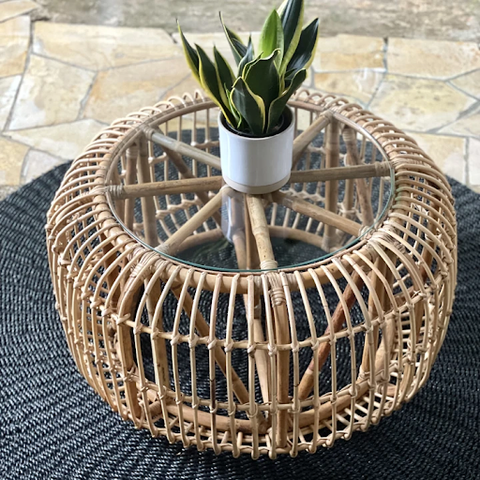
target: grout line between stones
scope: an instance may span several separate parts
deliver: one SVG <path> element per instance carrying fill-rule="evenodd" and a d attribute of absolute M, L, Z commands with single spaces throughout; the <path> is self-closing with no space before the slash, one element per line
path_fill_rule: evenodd
<path fill-rule="evenodd" d="M 173 55 L 175 56 L 171 56 L 164 58 L 150 59 L 136 62 L 130 63 L 123 65 L 107 67 L 94 70 L 94 71 L 99 72 L 104 72 L 124 68 L 152 63 L 166 61 L 177 59 L 182 57 L 179 55 L 177 56 Z"/>
<path fill-rule="evenodd" d="M 98 77 L 99 73 L 97 72 L 96 71 L 89 86 L 85 94 L 80 103 L 80 106 L 78 114 L 76 120 L 77 121 L 81 120 L 84 113 L 89 98 L 95 83 Z"/>
<path fill-rule="evenodd" d="M 151 59 L 135 62 L 124 64 L 126 65 L 111 66 L 103 68 L 92 68 L 81 66 L 53 57 L 38 52 L 32 51 L 33 55 L 49 60 L 55 61 L 70 67 L 90 72 L 97 73 L 109 71 L 128 67 L 146 64 L 163 61 L 167 61 L 177 59 L 181 57 L 175 55 L 164 58 Z"/>
<path fill-rule="evenodd" d="M 465 95 L 477 101 L 480 101 L 480 98 L 473 95 L 459 87 L 455 85 L 449 80 L 445 82 L 448 85 L 452 88 Z"/>
<path fill-rule="evenodd" d="M 2 134 L 1 136 L 0 134 L 0 139 L 2 139 L 2 138 L 8 141 L 9 142 L 14 143 L 18 145 L 24 146 L 30 148 L 32 148 L 32 146 L 25 143 L 21 141 L 14 139 L 11 137 Z"/>
<path fill-rule="evenodd" d="M 471 106 L 460 112 L 456 119 L 451 122 L 450 122 L 439 127 L 433 128 L 429 130 L 428 130 L 424 133 L 431 133 L 433 134 L 440 133 L 440 129 L 441 130 L 450 126 L 454 124 L 460 120 L 466 117 L 475 112 L 476 109 L 480 107 L 480 100 L 475 101 Z"/>
<path fill-rule="evenodd" d="M 450 81 L 455 80 L 464 76 L 466 76 L 480 71 L 480 68 L 475 68 L 475 69 L 465 72 L 459 74 L 448 78 L 447 80 Z"/>
<path fill-rule="evenodd" d="M 83 117 L 85 118 L 76 119 L 72 121 L 58 123 L 54 123 L 45 125 L 38 125 L 26 128 L 10 130 L 5 130 L 1 132 L 1 136 L 3 136 L 8 139 L 13 138 L 8 135 L 14 134 L 19 132 L 37 130 L 44 128 L 49 128 L 66 125 L 72 125 L 76 123 L 88 120 L 96 121 L 96 122 L 106 126 L 110 125 L 110 123 L 90 117 Z"/>
<path fill-rule="evenodd" d="M 97 73 L 97 70 L 81 66 L 76 65 L 57 58 L 51 57 L 47 55 L 33 51 L 33 38 L 32 40 L 32 55 L 33 55 L 52 61 L 60 63 L 67 66 L 81 70 Z"/>
<path fill-rule="evenodd" d="M 429 131 L 423 131 L 407 129 L 403 129 L 404 132 L 410 134 L 408 133 L 415 134 L 422 134 L 436 136 L 440 136 L 464 139 L 471 137 L 476 138 L 480 138 L 479 136 L 471 135 L 459 134 L 447 132 L 438 132 L 440 133 Z"/>
<path fill-rule="evenodd" d="M 382 40 L 384 40 L 383 51 L 383 62 L 385 70 L 385 72 L 388 72 L 388 49 L 389 41 L 388 37 L 386 37 Z"/>
<path fill-rule="evenodd" d="M 188 78 L 193 74 L 189 73 L 184 77 L 183 77 L 177 82 L 174 85 L 170 86 L 160 94 L 158 100 L 156 101 L 160 101 L 163 99 L 167 99 L 167 94 L 172 90 L 182 83 L 184 81 L 188 79 Z M 198 88 L 202 90 L 203 92 L 203 89 L 198 84 Z"/>
<path fill-rule="evenodd" d="M 385 72 L 382 76 L 382 77 L 376 88 L 373 93 L 370 99 L 366 105 L 365 109 L 369 111 L 370 107 L 374 100 L 377 94 L 384 82 L 385 78 L 388 73 L 389 72 Z"/>
<path fill-rule="evenodd" d="M 37 4 L 37 6 L 32 8 L 29 10 L 17 13 L 0 21 L 0 24 L 12 20 L 21 16 L 27 15 L 31 16 L 29 15 L 35 10 L 41 8 L 41 7 L 42 6 Z M 12 0 L 5 0 L 1 2 L 0 3 L 5 3 Z"/>
<path fill-rule="evenodd" d="M 371 105 L 384 82 L 386 75 L 388 75 L 388 63 L 387 59 L 388 49 L 388 38 L 386 37 L 382 40 L 384 41 L 383 48 L 383 59 L 382 57 L 384 68 L 384 72 L 382 73 L 382 77 L 370 98 L 368 102 L 366 102 L 365 107 L 366 110 L 369 110 Z"/>
<path fill-rule="evenodd" d="M 15 93 L 13 102 L 7 117 L 7 119 L 4 125 L 2 132 L 9 131 L 13 115 L 16 105 L 20 91 L 22 87 L 26 71 L 27 71 L 30 64 L 31 53 L 33 46 L 33 22 L 30 21 L 29 30 L 29 44 L 23 70 L 19 84 Z"/>

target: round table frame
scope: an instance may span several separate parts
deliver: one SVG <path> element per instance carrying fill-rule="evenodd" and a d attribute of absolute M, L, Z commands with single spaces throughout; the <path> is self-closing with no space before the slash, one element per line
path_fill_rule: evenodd
<path fill-rule="evenodd" d="M 331 446 L 337 438 L 349 439 L 354 431 L 368 428 L 412 398 L 427 379 L 446 333 L 456 286 L 456 223 L 450 186 L 441 171 L 409 135 L 345 99 L 301 91 L 289 103 L 294 110 L 308 112 L 312 128 L 297 135 L 294 147 L 294 166 L 319 132 L 325 132 L 324 152 L 326 165 L 324 209 L 279 191 L 269 197 L 247 196 L 251 225 L 235 246 L 240 271 L 221 271 L 188 264 L 175 258 L 177 241 L 160 243 L 157 251 L 145 244 L 155 245 L 157 213 L 153 197 L 163 192 L 194 192 L 200 218 L 204 214 L 214 215 L 219 181 L 212 174 L 201 188 L 181 156 L 191 154 L 192 145 L 167 142 L 161 131 L 166 122 L 174 122 L 192 113 L 194 127 L 199 112 L 209 113 L 215 105 L 200 93 L 171 99 L 118 120 L 101 132 L 70 167 L 49 211 L 46 229 L 50 267 L 59 312 L 69 346 L 81 374 L 112 408 L 139 428 L 148 428 L 154 436 L 164 435 L 171 441 L 220 451 L 258 455 L 296 454 L 303 449 L 314 453 L 318 446 Z M 357 242 L 319 261 L 297 267 L 277 268 L 269 240 L 276 230 L 265 222 L 264 201 L 281 203 L 299 215 L 306 212 L 325 222 L 321 235 L 293 232 L 302 241 L 318 244 L 330 252 L 340 231 L 362 234 Z M 385 213 L 374 221 L 365 190 L 365 177 L 391 173 L 395 193 Z M 150 169 L 155 142 L 161 144 L 165 155 L 179 171 L 180 183 L 154 183 Z M 351 343 L 351 382 L 336 389 L 336 342 L 347 337 Z M 196 387 L 196 348 L 208 347 L 210 396 L 200 396 Z M 310 331 L 309 338 L 296 338 L 296 308 L 292 302 L 292 292 L 299 292 Z M 364 152 L 357 150 L 357 134 L 371 143 L 383 159 L 367 175 Z M 232 338 L 236 297 L 244 299 L 247 329 L 244 339 Z M 191 376 L 191 391 L 182 390 L 178 345 L 188 345 Z M 193 235 L 195 221 L 174 238 L 188 248 L 214 237 L 216 231 Z M 311 290 L 323 301 L 328 325 L 325 331 L 318 331 L 308 295 Z M 149 335 L 156 379 L 147 379 L 143 366 L 141 336 Z M 165 330 L 162 318 L 162 304 L 172 292 L 178 302 L 172 330 Z M 215 330 L 217 300 L 226 293 L 230 299 L 224 333 Z M 134 236 L 133 200 L 141 196 L 143 243 Z M 243 380 L 236 371 L 231 356 L 236 349 L 247 352 L 248 374 Z M 320 393 L 319 374 L 329 359 L 332 389 L 327 393 Z M 208 137 L 202 145 L 192 142 L 199 160 L 217 168 L 213 156 L 200 153 L 211 147 Z M 226 398 L 216 399 L 216 365 L 228 383 Z M 340 211 L 336 200 L 338 179 L 346 179 L 346 208 Z M 324 298 L 323 286 L 332 285 L 339 300 L 331 313 Z M 203 291 L 212 295 L 212 307 L 208 319 L 198 306 Z M 342 136 L 349 164 L 338 177 L 339 147 Z M 360 368 L 355 357 L 354 342 L 360 334 L 364 342 Z M 306 369 L 300 369 L 299 354 L 304 348 L 311 352 L 311 361 Z M 189 318 L 189 334 L 179 333 L 182 314 Z M 361 321 L 355 323 L 350 312 L 355 303 L 361 312 Z M 135 190 L 132 175 L 145 185 Z M 307 180 L 293 167 L 298 182 Z M 145 309 L 148 313 L 147 325 L 141 318 Z M 119 220 L 113 213 L 112 208 L 122 212 Z"/>

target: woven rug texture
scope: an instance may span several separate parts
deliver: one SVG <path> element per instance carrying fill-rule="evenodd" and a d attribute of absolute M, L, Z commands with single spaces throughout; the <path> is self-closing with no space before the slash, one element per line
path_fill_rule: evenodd
<path fill-rule="evenodd" d="M 449 329 L 444 343 L 427 384 L 410 403 L 365 433 L 355 433 L 350 441 L 337 441 L 332 449 L 321 448 L 316 454 L 301 453 L 297 458 L 285 456 L 273 461 L 266 457 L 255 461 L 246 455 L 236 459 L 227 453 L 216 456 L 211 452 L 198 452 L 195 448 L 185 449 L 180 445 L 170 445 L 164 438 L 151 438 L 149 431 L 135 430 L 132 424 L 124 421 L 91 389 L 77 370 L 69 353 L 55 305 L 47 261 L 44 227 L 47 211 L 67 167 L 61 166 L 25 186 L 0 203 L 0 479 L 36 480 L 41 479 L 241 479 L 302 479 L 311 478 L 334 479 L 480 479 L 480 195 L 452 180 L 458 218 L 459 256 L 458 287 Z"/>

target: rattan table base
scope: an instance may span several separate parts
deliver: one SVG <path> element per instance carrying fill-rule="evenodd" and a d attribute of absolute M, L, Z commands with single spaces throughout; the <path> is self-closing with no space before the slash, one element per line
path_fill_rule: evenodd
<path fill-rule="evenodd" d="M 185 445 L 254 456 L 311 451 L 368 428 L 412 398 L 427 379 L 446 333 L 456 285 L 456 227 L 452 196 L 446 178 L 413 139 L 389 123 L 343 99 L 300 91 L 290 102 L 296 118 L 296 155 L 290 183 L 279 192 L 262 196 L 240 194 L 223 185 L 218 164 L 218 134 L 215 127 L 216 107 L 199 93 L 163 102 L 117 121 L 103 131 L 72 164 L 50 208 L 46 227 L 50 267 L 59 311 L 70 350 L 82 375 L 112 408 L 135 425 Z M 311 123 L 319 126 L 312 140 L 303 133 Z"/>

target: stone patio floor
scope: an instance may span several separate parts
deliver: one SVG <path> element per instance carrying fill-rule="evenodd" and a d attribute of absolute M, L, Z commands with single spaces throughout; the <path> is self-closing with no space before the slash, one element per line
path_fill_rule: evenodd
<path fill-rule="evenodd" d="M 12 0 L 0 2 L 0 186 L 5 192 L 29 181 L 53 167 L 78 155 L 100 129 L 119 117 L 172 96 L 198 88 L 188 69 L 176 34 L 170 35 L 162 29 L 101 26 L 31 21 L 30 15 L 39 6 L 31 0 Z M 306 85 L 309 90 L 339 94 L 358 103 L 410 133 L 447 174 L 480 192 L 480 48 L 475 42 L 373 37 L 341 34 L 333 37 L 322 37 Z M 189 39 L 204 46 L 215 44 L 227 57 L 232 58 L 222 33 L 189 34 Z"/>

